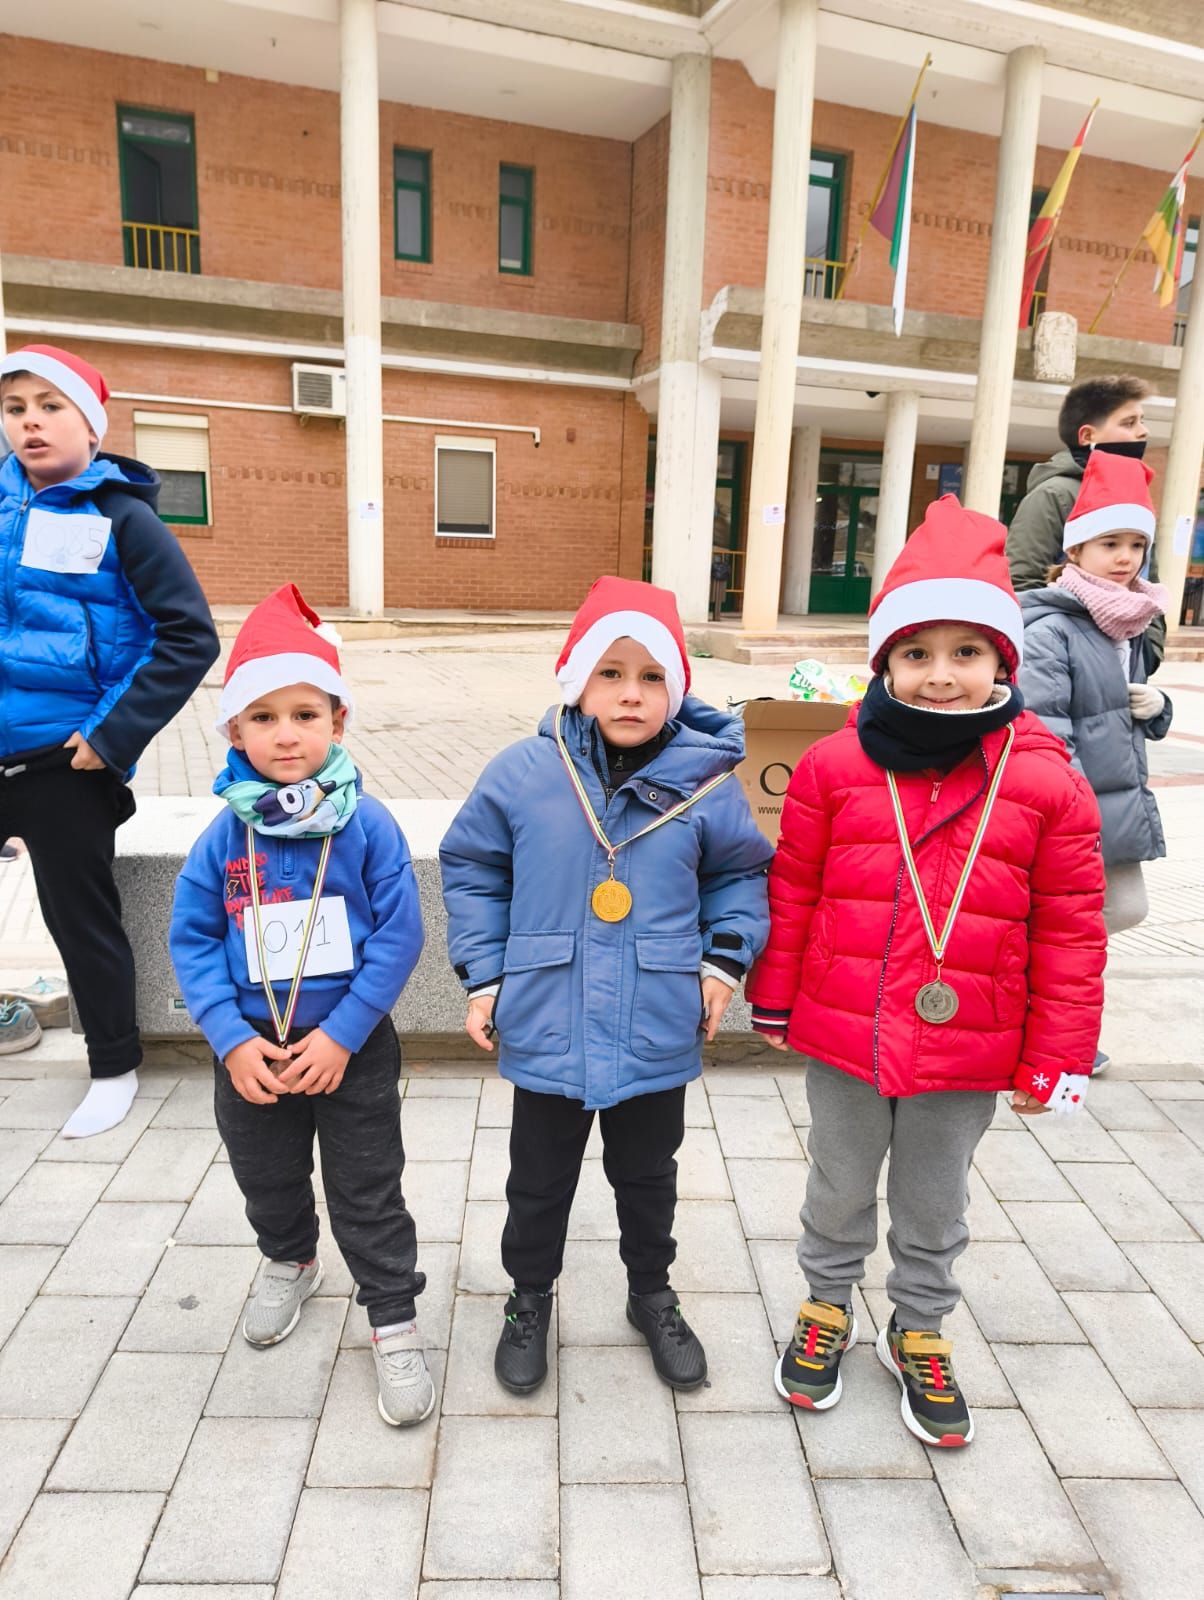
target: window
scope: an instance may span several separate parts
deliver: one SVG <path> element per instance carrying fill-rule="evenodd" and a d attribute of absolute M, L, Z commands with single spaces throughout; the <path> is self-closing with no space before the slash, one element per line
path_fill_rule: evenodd
<path fill-rule="evenodd" d="M 503 164 L 499 170 L 499 268 L 501 272 L 528 275 L 532 272 L 532 215 L 534 174 L 532 170 Z"/>
<path fill-rule="evenodd" d="M 813 150 L 811 155 L 806 227 L 805 294 L 817 298 L 833 298 L 839 288 L 843 201 L 846 161 L 845 156 Z"/>
<path fill-rule="evenodd" d="M 135 411 L 135 454 L 148 466 L 153 467 L 163 481 L 157 510 L 165 523 L 199 526 L 211 525 L 210 474 L 208 420 L 206 416 Z"/>
<path fill-rule="evenodd" d="M 492 539 L 495 534 L 495 445 L 493 440 L 436 436 L 436 515 L 435 532 L 437 537 Z"/>
<path fill-rule="evenodd" d="M 431 262 L 431 157 L 429 152 L 394 149 L 395 259 L 419 262 Z"/>
<path fill-rule="evenodd" d="M 192 116 L 118 107 L 118 136 L 124 254 L 125 265 L 158 270 L 200 273 L 200 253 L 196 187 L 194 126 Z"/>
<path fill-rule="evenodd" d="M 1179 347 L 1183 344 L 1195 270 L 1198 257 L 1200 218 L 1196 217 L 1186 220 L 1180 277 L 1175 309 L 1173 332 L 1173 343 Z"/>

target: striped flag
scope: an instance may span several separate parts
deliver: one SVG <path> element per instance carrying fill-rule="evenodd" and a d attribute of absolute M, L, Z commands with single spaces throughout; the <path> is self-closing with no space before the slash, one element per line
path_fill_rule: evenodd
<path fill-rule="evenodd" d="M 1091 107 L 1073 144 L 1030 229 L 1027 242 L 1019 323 L 1021 329 L 1028 326 L 1033 297 L 1039 277 L 1048 257 L 1072 179 L 1098 104 L 1098 99 Z"/>
<path fill-rule="evenodd" d="M 913 102 L 897 142 L 881 197 L 870 218 L 871 226 L 890 242 L 890 263 L 895 275 L 892 305 L 895 337 L 901 333 L 905 303 L 909 250 L 917 119 L 916 108 Z"/>
<path fill-rule="evenodd" d="M 1154 286 L 1161 307 L 1168 307 L 1175 297 L 1181 271 L 1184 240 L 1187 172 L 1200 142 L 1202 129 L 1174 176 L 1158 207 L 1142 232 L 1142 239 L 1149 245 L 1157 264 Z"/>

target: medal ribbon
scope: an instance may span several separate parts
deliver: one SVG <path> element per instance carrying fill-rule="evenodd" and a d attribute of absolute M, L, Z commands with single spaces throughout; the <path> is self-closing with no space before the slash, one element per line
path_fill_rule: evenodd
<path fill-rule="evenodd" d="M 1006 739 L 997 767 L 989 785 L 983 809 L 942 930 L 938 937 L 921 885 L 912 847 L 907 832 L 895 775 L 888 768 L 886 777 L 903 856 L 920 911 L 926 935 L 937 969 L 937 977 L 939 982 L 945 952 L 982 844 L 1015 736 L 1014 724 L 1008 724 L 1006 731 Z"/>
<path fill-rule="evenodd" d="M 258 875 L 255 866 L 255 842 L 253 828 L 248 824 L 246 830 L 253 927 L 262 983 L 280 1046 L 286 1043 L 300 995 L 304 969 L 317 920 L 317 914 L 334 836 L 328 833 L 323 840 L 316 872 L 309 912 L 302 937 L 301 948 L 295 973 L 291 981 L 285 1011 L 281 1013 L 268 972 L 268 961 L 263 939 Z"/>
<path fill-rule="evenodd" d="M 612 844 L 602 827 L 562 737 L 561 722 L 564 706 L 557 709 L 554 732 L 559 752 L 587 821 L 597 841 L 606 853 L 612 876 L 617 852 L 634 841 L 676 818 L 731 776 L 730 771 L 721 774 L 702 785 L 682 801 L 628 838 Z"/>

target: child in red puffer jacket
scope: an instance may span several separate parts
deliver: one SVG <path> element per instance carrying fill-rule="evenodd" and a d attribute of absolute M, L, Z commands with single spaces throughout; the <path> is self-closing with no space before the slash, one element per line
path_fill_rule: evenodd
<path fill-rule="evenodd" d="M 1002 525 L 945 497 L 931 506 L 870 608 L 869 638 L 874 680 L 844 729 L 809 749 L 795 770 L 785 798 L 779 847 L 770 875 L 771 935 L 746 984 L 756 1026 L 775 1047 L 809 1055 L 810 1167 L 798 1254 L 810 1291 L 774 1380 L 780 1394 L 795 1405 L 822 1411 L 839 1401 L 841 1357 L 857 1336 L 850 1296 L 877 1241 L 876 1183 L 888 1151 L 892 1318 L 877 1340 L 878 1355 L 900 1382 L 904 1424 L 927 1445 L 964 1446 L 974 1434 L 940 1324 L 960 1298 L 950 1268 L 967 1244 L 967 1171 L 1004 1088 L 1021 1114 L 1075 1110 L 1083 1101 L 1099 1034 L 1105 945 L 1100 817 L 1090 787 L 1071 767 L 1064 747 L 1024 705 L 1014 681 L 1024 640 L 1021 612 L 1008 578 Z"/>

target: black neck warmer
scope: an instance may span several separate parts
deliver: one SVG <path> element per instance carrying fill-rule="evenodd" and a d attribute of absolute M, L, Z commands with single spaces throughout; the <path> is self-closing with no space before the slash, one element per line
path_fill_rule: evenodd
<path fill-rule="evenodd" d="M 1093 448 L 1104 453 L 1139 460 L 1144 458 L 1148 440 L 1120 440 L 1102 442 L 1095 445 L 1078 445 L 1071 447 L 1070 453 L 1077 464 L 1085 469 Z"/>
<path fill-rule="evenodd" d="M 950 771 L 975 750 L 984 736 L 1012 722 L 1024 709 L 1023 696 L 1015 684 L 1000 685 L 1010 692 L 1000 702 L 972 712 L 940 712 L 899 702 L 890 693 L 882 676 L 874 676 L 859 709 L 857 729 L 862 749 L 877 766 L 897 772 L 911 772 L 931 769 Z"/>

